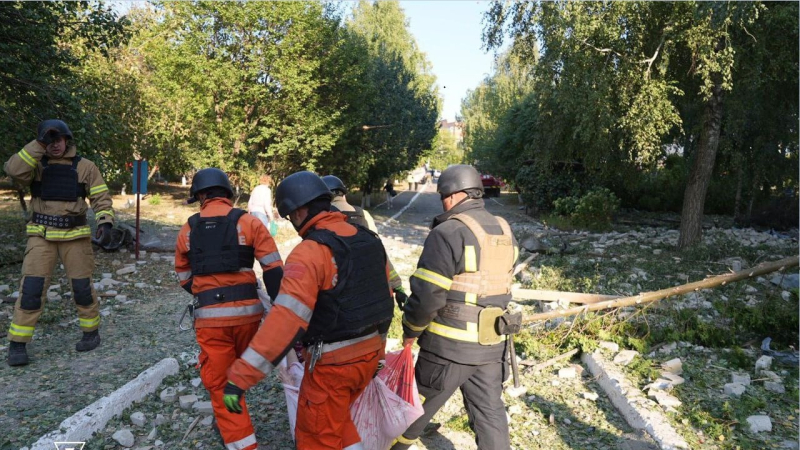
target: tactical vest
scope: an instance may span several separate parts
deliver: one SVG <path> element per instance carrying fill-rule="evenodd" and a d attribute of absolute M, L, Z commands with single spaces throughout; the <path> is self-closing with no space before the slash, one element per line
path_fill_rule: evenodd
<path fill-rule="evenodd" d="M 334 211 L 343 213 L 346 217 L 348 223 L 355 225 L 359 225 L 365 228 L 369 228 L 368 223 L 364 215 L 362 208 L 353 206 L 353 211 L 340 210 L 335 206 L 332 205 L 331 210 Z"/>
<path fill-rule="evenodd" d="M 332 289 L 319 292 L 313 315 L 303 341 L 306 346 L 319 341 L 330 343 L 361 336 L 375 331 L 378 324 L 392 320 L 394 303 L 391 297 L 386 272 L 387 258 L 382 244 L 377 235 L 365 228 L 357 226 L 357 233 L 349 237 L 340 236 L 328 230 L 313 230 L 305 237 L 330 248 L 337 266 L 337 284 Z"/>
<path fill-rule="evenodd" d="M 31 185 L 31 193 L 33 198 L 40 198 L 47 201 L 60 201 L 75 202 L 80 197 L 85 199 L 87 195 L 85 183 L 79 183 L 78 176 L 77 167 L 81 157 L 76 155 L 72 160 L 72 165 L 60 164 L 49 165 L 49 159 L 46 155 L 41 159 L 42 171 L 41 180 L 33 181 Z"/>
<path fill-rule="evenodd" d="M 252 268 L 254 261 L 254 247 L 247 245 L 240 245 L 237 226 L 239 220 L 245 211 L 233 207 L 227 216 L 202 217 L 199 212 L 190 217 L 188 221 L 190 227 L 188 255 L 193 275 L 201 275 L 237 271 L 241 268 Z"/>
<path fill-rule="evenodd" d="M 504 358 L 506 336 L 493 333 L 497 318 L 507 306 L 511 298 L 510 291 L 513 269 L 516 257 L 511 230 L 507 222 L 500 217 L 493 216 L 501 228 L 503 235 L 489 235 L 477 220 L 469 215 L 463 213 L 454 215 L 450 219 L 457 220 L 464 224 L 475 237 L 478 243 L 480 262 L 479 266 L 475 246 L 467 245 L 464 249 L 465 272 L 454 276 L 447 297 L 447 303 L 429 325 L 419 345 L 442 357 L 464 363 L 481 363 L 498 361 Z M 483 338 L 488 333 L 497 339 L 486 342 Z"/>

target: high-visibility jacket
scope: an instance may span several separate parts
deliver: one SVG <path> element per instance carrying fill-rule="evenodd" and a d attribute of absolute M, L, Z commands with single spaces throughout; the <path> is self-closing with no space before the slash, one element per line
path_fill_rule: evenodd
<path fill-rule="evenodd" d="M 293 343 L 302 339 L 312 319 L 320 294 L 336 287 L 339 275 L 332 250 L 327 246 L 310 239 L 304 239 L 287 258 L 280 293 L 261 327 L 247 349 L 228 371 L 229 380 L 243 389 L 248 389 L 257 383 L 274 368 L 291 348 Z M 323 345 L 321 357 L 316 365 L 335 364 L 350 360 L 366 354 L 382 350 L 384 343 L 377 331 L 361 336 Z M 356 228 L 346 222 L 346 217 L 340 212 L 323 212 L 310 219 L 298 233 L 305 238 L 312 229 L 328 230 L 340 236 L 355 236 Z M 387 293 L 391 295 L 388 285 L 388 265 L 386 269 Z M 352 273 L 355 278 L 359 273 Z"/>
<path fill-rule="evenodd" d="M 415 272 L 410 279 L 412 293 L 405 306 L 402 322 L 405 337 L 417 337 L 421 348 L 443 358 L 462 364 L 482 364 L 502 361 L 506 352 L 505 339 L 495 345 L 482 345 L 479 341 L 478 316 L 483 308 L 490 307 L 506 308 L 511 299 L 510 290 L 511 273 L 518 254 L 515 240 L 504 220 L 485 211 L 483 200 L 476 199 L 467 201 L 436 217 L 433 228 L 427 238 Z M 478 230 L 494 248 L 485 253 L 481 241 L 465 222 L 469 222 L 483 231 Z"/>
<path fill-rule="evenodd" d="M 225 293 L 236 290 L 255 293 L 257 283 L 256 276 L 251 264 L 236 271 L 196 275 L 192 273 L 190 255 L 190 227 L 188 221 L 180 230 L 176 243 L 175 269 L 181 286 L 194 296 L 205 298 L 210 293 L 220 292 L 222 302 L 201 307 L 195 311 L 195 328 L 231 326 L 259 321 L 262 317 L 264 309 L 257 295 L 239 300 L 225 301 Z M 238 220 L 237 228 L 239 245 L 253 247 L 255 259 L 259 261 L 265 273 L 270 270 L 284 266 L 276 245 L 269 232 L 256 217 L 244 213 Z M 213 198 L 205 201 L 201 208 L 200 217 L 210 217 L 227 216 L 232 208 L 232 202 L 225 198 Z"/>
<path fill-rule="evenodd" d="M 40 236 L 49 241 L 65 241 L 91 237 L 91 230 L 85 219 L 88 206 L 84 197 L 79 196 L 73 201 L 46 200 L 40 196 L 34 195 L 30 202 L 32 212 L 45 220 L 31 220 L 26 227 L 28 236 Z M 114 220 L 113 202 L 106 184 L 97 166 L 86 158 L 80 158 L 74 166 L 75 179 L 88 199 L 95 214 L 97 224 L 109 223 L 113 224 Z M 27 144 L 23 149 L 11 156 L 4 166 L 5 172 L 19 185 L 26 187 L 41 183 L 44 167 L 42 161 L 47 149 L 35 140 Z M 77 156 L 76 146 L 70 146 L 61 158 L 47 158 L 47 165 L 53 166 L 60 165 L 72 166 Z M 65 218 L 81 218 L 81 224 L 73 226 L 54 226 L 49 224 L 61 222 Z"/>

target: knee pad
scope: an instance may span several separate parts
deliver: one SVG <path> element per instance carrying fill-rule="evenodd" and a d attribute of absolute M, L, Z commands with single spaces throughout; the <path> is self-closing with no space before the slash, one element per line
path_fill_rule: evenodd
<path fill-rule="evenodd" d="M 25 276 L 22 284 L 20 307 L 22 310 L 35 311 L 42 309 L 42 297 L 45 280 L 45 277 Z"/>
<path fill-rule="evenodd" d="M 83 278 L 81 279 L 72 279 L 71 281 L 75 303 L 80 306 L 90 306 L 93 302 L 90 278 Z"/>

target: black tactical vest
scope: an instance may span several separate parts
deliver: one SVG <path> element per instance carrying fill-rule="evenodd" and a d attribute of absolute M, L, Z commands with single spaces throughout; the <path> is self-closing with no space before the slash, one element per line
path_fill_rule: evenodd
<path fill-rule="evenodd" d="M 254 261 L 254 247 L 239 244 L 237 225 L 239 220 L 245 211 L 233 207 L 227 216 L 201 217 L 200 212 L 190 217 L 188 221 L 190 228 L 188 256 L 190 260 L 192 275 L 198 275 L 237 271 L 241 268 L 252 268 Z"/>
<path fill-rule="evenodd" d="M 353 206 L 354 210 L 352 211 L 344 211 L 340 210 L 333 205 L 331 207 L 331 211 L 342 212 L 347 218 L 347 222 L 354 225 L 359 225 L 369 229 L 368 223 L 363 212 L 363 209 L 359 207 Z"/>
<path fill-rule="evenodd" d="M 365 228 L 356 226 L 358 233 L 349 237 L 340 236 L 328 230 L 313 230 L 305 237 L 331 248 L 337 266 L 338 282 L 333 289 L 320 292 L 308 330 L 303 339 L 304 344 L 308 345 L 316 341 L 335 342 L 358 336 L 375 330 L 378 324 L 392 320 L 394 303 L 391 296 L 386 273 L 387 256 L 378 236 Z"/>
<path fill-rule="evenodd" d="M 79 197 L 86 198 L 86 190 L 85 183 L 78 183 L 78 176 L 77 167 L 81 157 L 76 155 L 72 160 L 72 165 L 60 164 L 49 165 L 49 158 L 45 155 L 41 160 L 41 164 L 43 168 L 41 179 L 40 181 L 33 181 L 31 185 L 31 193 L 33 198 L 41 198 L 47 201 L 60 201 L 75 202 Z"/>

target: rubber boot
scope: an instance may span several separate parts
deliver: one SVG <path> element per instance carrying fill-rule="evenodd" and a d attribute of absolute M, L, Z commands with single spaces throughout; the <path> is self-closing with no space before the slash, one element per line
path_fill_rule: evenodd
<path fill-rule="evenodd" d="M 8 366 L 21 366 L 29 364 L 29 360 L 26 349 L 26 343 L 15 342 L 14 341 L 10 342 L 8 356 Z"/>
<path fill-rule="evenodd" d="M 81 340 L 77 343 L 75 347 L 77 352 L 84 352 L 92 350 L 96 348 L 100 343 L 100 339 L 98 329 L 90 332 L 84 332 Z"/>

